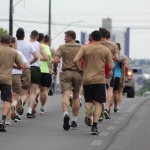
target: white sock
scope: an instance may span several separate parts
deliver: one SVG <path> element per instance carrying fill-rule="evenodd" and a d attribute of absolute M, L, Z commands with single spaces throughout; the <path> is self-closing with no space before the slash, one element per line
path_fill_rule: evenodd
<path fill-rule="evenodd" d="M 66 110 L 64 113 L 64 116 L 69 114 L 68 113 Z"/>
<path fill-rule="evenodd" d="M 30 107 L 28 107 L 28 113 L 32 114 L 30 113 L 32 113 L 32 108 Z"/>
<path fill-rule="evenodd" d="M 77 121 L 77 117 L 75 116 L 73 116 L 72 121 L 78 122 Z"/>

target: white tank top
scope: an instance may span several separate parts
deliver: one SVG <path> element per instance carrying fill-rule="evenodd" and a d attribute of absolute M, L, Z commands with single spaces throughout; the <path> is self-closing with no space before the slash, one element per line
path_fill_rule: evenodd
<path fill-rule="evenodd" d="M 36 62 L 30 65 L 31 66 L 35 66 L 40 67 L 40 49 L 39 42 L 37 41 L 33 42 L 30 42 L 36 50 L 38 54 L 39 58 Z M 33 59 L 33 56 L 31 54 L 30 61 Z"/>

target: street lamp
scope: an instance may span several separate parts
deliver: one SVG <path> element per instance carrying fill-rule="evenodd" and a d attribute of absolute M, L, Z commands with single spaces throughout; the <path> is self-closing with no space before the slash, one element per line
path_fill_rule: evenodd
<path fill-rule="evenodd" d="M 69 24 L 62 30 L 51 40 L 53 40 L 58 36 L 66 29 L 73 24 L 81 22 L 83 22 L 83 20 L 79 20 L 79 21 L 72 22 Z"/>
<path fill-rule="evenodd" d="M 20 0 L 14 4 L 14 6 L 13 5 L 13 0 L 10 0 L 10 4 L 9 13 L 9 35 L 13 36 L 13 19 L 14 7 L 15 6 L 21 2 L 23 0 Z"/>

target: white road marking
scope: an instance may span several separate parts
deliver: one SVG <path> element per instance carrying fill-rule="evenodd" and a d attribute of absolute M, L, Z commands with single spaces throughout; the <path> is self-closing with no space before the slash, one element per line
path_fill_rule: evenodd
<path fill-rule="evenodd" d="M 103 132 L 98 136 L 106 136 L 110 133 L 105 132 Z"/>
<path fill-rule="evenodd" d="M 94 140 L 91 144 L 91 145 L 95 145 L 99 146 L 102 142 L 101 140 Z"/>
<path fill-rule="evenodd" d="M 120 124 L 120 121 L 114 121 L 113 124 Z"/>
<path fill-rule="evenodd" d="M 122 117 L 117 118 L 120 120 L 124 120 L 126 118 Z"/>
<path fill-rule="evenodd" d="M 141 101 L 138 102 L 132 105 L 128 108 L 126 112 L 130 113 Z"/>
<path fill-rule="evenodd" d="M 111 126 L 110 126 L 106 129 L 113 130 L 117 127 Z"/>

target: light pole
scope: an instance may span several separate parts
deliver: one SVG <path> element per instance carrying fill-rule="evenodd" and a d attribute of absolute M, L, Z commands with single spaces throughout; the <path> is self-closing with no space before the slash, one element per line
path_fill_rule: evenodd
<path fill-rule="evenodd" d="M 9 13 L 9 35 L 13 36 L 13 19 L 14 7 L 15 6 L 23 0 L 20 0 L 14 4 L 14 6 L 13 5 L 13 0 L 10 0 L 10 4 Z"/>
<path fill-rule="evenodd" d="M 48 34 L 49 34 L 51 40 L 51 37 L 51 0 L 49 0 L 49 14 L 48 21 L 49 19 L 48 30 Z M 51 41 L 50 39 L 50 44 L 51 46 Z"/>
<path fill-rule="evenodd" d="M 83 22 L 83 20 L 79 20 L 79 21 L 72 22 L 69 24 L 62 30 L 51 40 L 53 40 L 58 36 L 66 29 L 73 24 L 81 22 Z"/>

